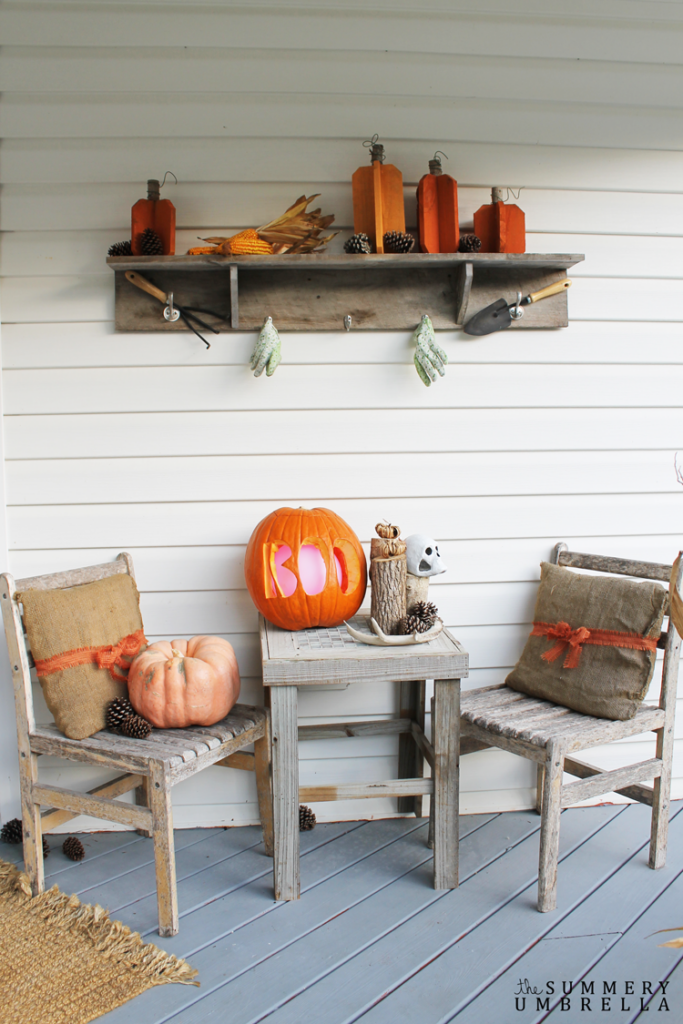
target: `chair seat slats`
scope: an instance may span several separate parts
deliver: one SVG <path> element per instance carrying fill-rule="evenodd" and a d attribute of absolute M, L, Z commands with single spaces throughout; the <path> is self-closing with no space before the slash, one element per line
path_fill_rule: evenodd
<path fill-rule="evenodd" d="M 203 754 L 233 740 L 265 720 L 265 714 L 262 710 L 242 705 L 236 705 L 228 716 L 215 725 L 201 728 L 154 730 L 146 740 L 134 739 L 114 734 L 105 730 L 83 740 L 71 740 L 66 737 L 54 726 L 47 726 L 35 730 L 31 738 L 46 741 L 58 756 L 61 747 L 64 751 L 63 756 L 68 756 L 65 749 L 76 747 L 84 755 L 91 751 L 100 760 L 102 756 L 121 756 L 139 759 L 145 757 L 163 761 L 171 768 L 193 761 Z"/>
<path fill-rule="evenodd" d="M 573 738 L 580 738 L 580 746 L 590 746 L 597 735 L 606 742 L 619 736 L 638 734 L 661 726 L 665 713 L 657 708 L 641 706 L 633 719 L 625 722 L 589 716 L 547 701 L 527 696 L 506 688 L 498 691 L 472 691 L 463 693 L 461 699 L 461 715 L 464 720 L 496 734 L 540 746 L 545 746 L 553 740 L 564 739 L 573 747 Z M 523 699 L 511 699 L 511 694 Z"/>

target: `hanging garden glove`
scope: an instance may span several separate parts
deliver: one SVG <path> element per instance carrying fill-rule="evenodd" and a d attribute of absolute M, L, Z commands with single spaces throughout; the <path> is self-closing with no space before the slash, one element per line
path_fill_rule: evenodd
<path fill-rule="evenodd" d="M 445 352 L 438 346 L 430 317 L 426 314 L 421 317 L 421 322 L 415 330 L 413 337 L 416 347 L 414 362 L 418 374 L 425 385 L 430 386 L 437 378 L 437 374 L 443 377 L 445 373 L 444 367 L 448 362 L 448 358 Z"/>
<path fill-rule="evenodd" d="M 268 316 L 260 333 L 249 365 L 254 371 L 254 376 L 259 377 L 265 368 L 267 376 L 272 376 L 281 360 L 281 344 L 278 332 L 273 324 L 272 317 Z"/>

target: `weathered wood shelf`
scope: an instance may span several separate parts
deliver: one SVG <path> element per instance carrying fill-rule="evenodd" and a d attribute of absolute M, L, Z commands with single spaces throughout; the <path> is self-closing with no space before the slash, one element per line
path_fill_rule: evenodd
<path fill-rule="evenodd" d="M 585 258 L 577 254 L 329 254 L 310 255 L 246 256 L 172 256 L 110 257 L 107 261 L 116 274 L 115 327 L 121 331 L 168 331 L 187 330 L 182 321 L 166 322 L 160 302 L 132 285 L 125 277 L 125 271 L 136 270 L 164 292 L 172 292 L 178 304 L 213 311 L 220 319 L 212 321 L 219 330 L 258 330 L 270 314 L 279 330 L 320 331 L 345 329 L 345 318 L 350 317 L 350 329 L 375 330 L 413 329 L 425 312 L 429 314 L 436 329 L 456 329 L 478 311 L 502 296 L 512 302 L 517 291 L 527 294 L 567 276 L 567 270 Z M 567 291 L 526 308 L 524 318 L 511 324 L 511 330 L 564 327 L 568 324 Z"/>

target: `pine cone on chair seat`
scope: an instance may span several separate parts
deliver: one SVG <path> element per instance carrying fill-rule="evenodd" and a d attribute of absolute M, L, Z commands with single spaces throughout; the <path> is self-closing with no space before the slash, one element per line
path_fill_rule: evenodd
<path fill-rule="evenodd" d="M 124 256 L 128 256 L 132 255 L 131 240 L 126 240 L 124 241 L 118 242 L 111 245 L 108 250 L 108 256 L 113 257 Z"/>
<path fill-rule="evenodd" d="M 386 253 L 391 253 L 404 254 L 412 251 L 415 244 L 415 238 L 408 233 L 395 231 L 385 232 L 383 238 L 384 248 Z"/>
<path fill-rule="evenodd" d="M 143 255 L 163 255 L 163 244 L 161 238 L 151 228 L 147 228 L 142 234 L 140 241 L 141 250 Z"/>
<path fill-rule="evenodd" d="M 467 253 L 480 252 L 482 243 L 480 238 L 474 234 L 465 234 L 460 237 L 458 251 L 461 253 Z"/>
<path fill-rule="evenodd" d="M 5 823 L 0 832 L 0 841 L 10 844 L 20 844 L 23 840 L 23 829 L 22 822 L 19 818 L 14 818 Z"/>
<path fill-rule="evenodd" d="M 344 251 L 350 254 L 356 254 L 361 253 L 368 254 L 372 252 L 372 245 L 369 236 L 364 233 L 358 233 L 351 236 L 344 244 Z"/>
<path fill-rule="evenodd" d="M 312 830 L 316 824 L 316 817 L 311 808 L 305 805 L 299 805 L 299 827 L 300 831 L 305 831 Z"/>
<path fill-rule="evenodd" d="M 106 728 L 110 731 L 116 733 L 120 733 L 122 724 L 126 719 L 135 714 L 134 709 L 128 698 L 118 697 L 111 701 L 108 705 L 105 714 Z"/>
<path fill-rule="evenodd" d="M 62 848 L 64 854 L 70 859 L 74 861 L 81 861 L 85 855 L 85 850 L 80 840 L 76 837 L 70 836 L 64 842 Z"/>
<path fill-rule="evenodd" d="M 152 728 L 149 722 L 137 714 L 133 713 L 124 719 L 120 727 L 121 734 L 130 738 L 141 739 L 145 739 L 151 734 Z"/>

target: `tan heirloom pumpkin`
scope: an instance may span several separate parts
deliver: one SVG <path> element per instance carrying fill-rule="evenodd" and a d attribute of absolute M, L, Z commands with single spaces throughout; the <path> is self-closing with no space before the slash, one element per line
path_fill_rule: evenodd
<path fill-rule="evenodd" d="M 349 525 L 332 511 L 324 508 L 307 509 L 286 507 L 275 510 L 257 525 L 248 543 L 245 559 L 245 577 L 248 590 L 256 607 L 268 621 L 286 630 L 337 626 L 356 613 L 365 595 L 367 578 L 366 559 L 359 540 Z"/>
<path fill-rule="evenodd" d="M 240 688 L 239 670 L 233 648 L 228 642 L 218 637 L 201 635 L 188 640 L 161 641 L 151 644 L 135 658 L 130 667 L 128 678 L 129 697 L 135 711 L 158 728 L 183 728 L 193 725 L 212 725 L 224 718 L 238 699 Z"/>

